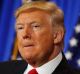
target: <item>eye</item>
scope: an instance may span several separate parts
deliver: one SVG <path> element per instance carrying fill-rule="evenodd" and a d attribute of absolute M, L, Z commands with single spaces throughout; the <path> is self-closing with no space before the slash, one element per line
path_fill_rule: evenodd
<path fill-rule="evenodd" d="M 21 26 L 19 26 L 18 29 L 23 29 L 23 27 Z"/>
<path fill-rule="evenodd" d="M 22 30 L 24 28 L 23 25 L 19 24 L 17 25 L 16 26 L 17 30 Z"/>
<path fill-rule="evenodd" d="M 38 23 L 33 23 L 32 26 L 34 28 L 39 28 L 40 26 L 40 24 Z"/>

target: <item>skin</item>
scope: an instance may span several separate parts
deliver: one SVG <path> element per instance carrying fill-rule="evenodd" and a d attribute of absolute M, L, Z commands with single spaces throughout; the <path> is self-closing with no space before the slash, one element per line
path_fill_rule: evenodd
<path fill-rule="evenodd" d="M 23 58 L 24 59 L 30 64 L 34 67 L 38 67 L 44 64 L 45 63 L 46 63 L 56 57 L 59 53 L 61 51 L 59 47 L 59 50 L 58 47 L 55 45 L 58 43 L 62 40 L 63 34 L 62 30 L 59 31 L 59 26 L 58 29 L 55 27 L 53 27 L 51 20 L 51 16 L 47 13 L 43 11 L 37 10 L 36 11 L 28 12 L 24 12 L 20 14 L 17 18 L 16 23 L 16 28 L 18 43 L 19 51 L 21 55 Z M 55 30 L 57 31 L 54 31 Z"/>

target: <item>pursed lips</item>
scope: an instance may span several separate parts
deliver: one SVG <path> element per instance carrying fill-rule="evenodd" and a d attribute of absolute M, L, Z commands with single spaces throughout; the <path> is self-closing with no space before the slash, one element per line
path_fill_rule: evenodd
<path fill-rule="evenodd" d="M 21 45 L 22 43 L 23 48 L 29 48 L 34 46 L 34 42 L 29 40 L 22 40 Z"/>
<path fill-rule="evenodd" d="M 24 47 L 30 47 L 34 45 L 32 45 L 24 45 Z"/>
<path fill-rule="evenodd" d="M 24 49 L 26 47 L 30 47 L 34 46 L 34 44 L 26 43 L 24 44 L 23 45 Z"/>

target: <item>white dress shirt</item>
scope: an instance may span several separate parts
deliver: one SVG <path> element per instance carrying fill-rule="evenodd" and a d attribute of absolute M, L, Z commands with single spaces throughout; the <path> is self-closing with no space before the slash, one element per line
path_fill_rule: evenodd
<path fill-rule="evenodd" d="M 53 71 L 54 73 L 54 71 L 57 67 L 58 66 L 62 59 L 62 53 L 60 52 L 57 57 L 56 57 L 47 63 L 45 63 L 45 64 L 41 66 L 36 68 L 36 69 L 38 73 L 39 74 L 52 74 Z M 29 63 L 26 69 L 23 74 L 28 74 L 28 72 L 32 69 L 34 69 Z"/>

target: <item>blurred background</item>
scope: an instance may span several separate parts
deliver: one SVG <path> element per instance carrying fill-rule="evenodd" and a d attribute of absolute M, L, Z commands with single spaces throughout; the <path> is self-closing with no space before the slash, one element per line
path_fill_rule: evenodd
<path fill-rule="evenodd" d="M 65 42 L 64 40 L 65 44 L 64 51 L 66 58 L 68 61 L 68 62 L 71 66 L 72 67 L 77 70 L 80 70 L 80 0 L 48 0 L 46 1 L 54 2 L 63 10 L 64 14 L 64 22 L 66 29 Z M 3 62 L 13 60 L 19 60 L 22 58 L 18 57 L 17 44 L 16 36 L 15 27 L 15 18 L 14 16 L 15 10 L 21 6 L 24 0 L 0 0 L 0 62 Z M 28 0 L 30 1 L 32 0 Z"/>

